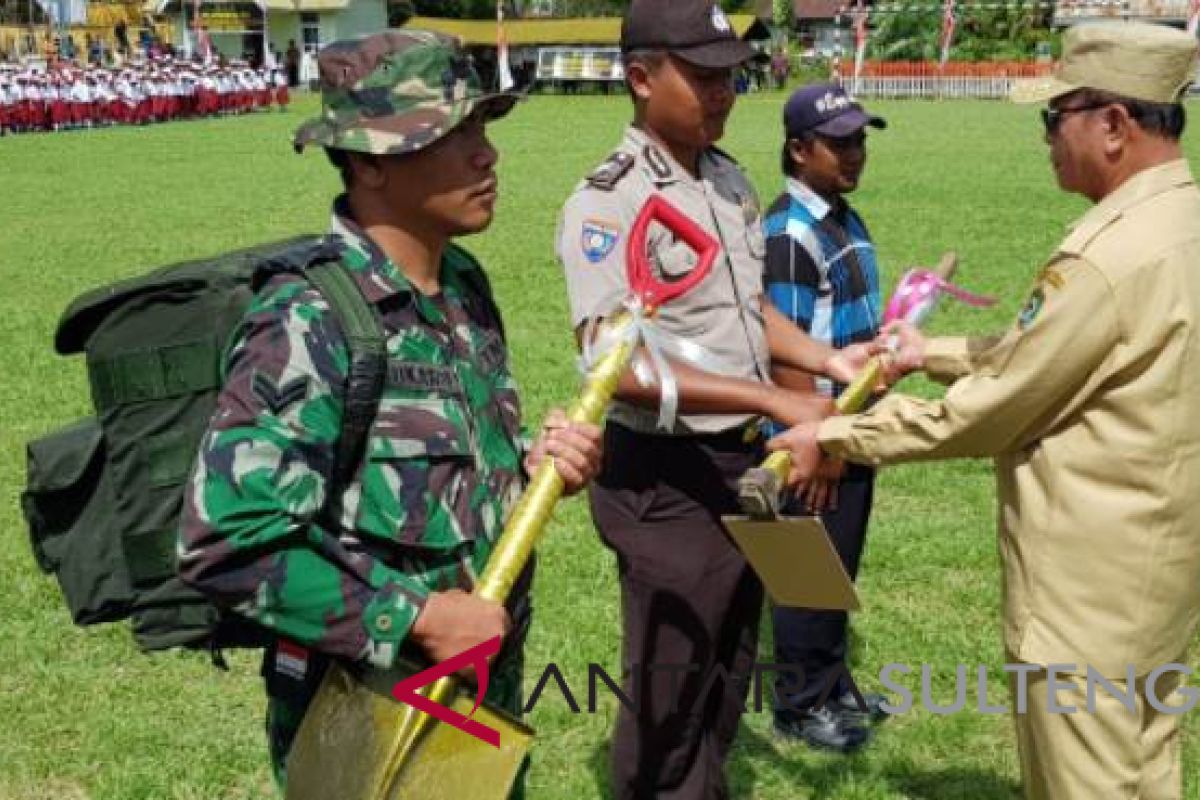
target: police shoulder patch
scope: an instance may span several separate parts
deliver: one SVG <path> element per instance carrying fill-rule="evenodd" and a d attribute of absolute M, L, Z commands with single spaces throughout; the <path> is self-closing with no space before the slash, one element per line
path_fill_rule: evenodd
<path fill-rule="evenodd" d="M 612 154 L 585 179 L 592 186 L 605 191 L 611 191 L 622 178 L 627 174 L 634 164 L 635 156 L 629 153 L 619 151 Z"/>
<path fill-rule="evenodd" d="M 612 252 L 620 238 L 620 228 L 614 223 L 596 219 L 588 219 L 583 222 L 581 233 L 581 248 L 588 261 L 594 264 L 602 261 Z"/>

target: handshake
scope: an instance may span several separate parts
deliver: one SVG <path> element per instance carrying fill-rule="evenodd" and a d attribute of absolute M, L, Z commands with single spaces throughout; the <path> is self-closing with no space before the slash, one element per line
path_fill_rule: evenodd
<path fill-rule="evenodd" d="M 837 486 L 846 469 L 843 461 L 825 455 L 819 445 L 818 432 L 823 419 L 838 413 L 854 413 L 861 403 L 854 386 L 866 376 L 876 375 L 873 386 L 866 387 L 868 392 L 883 393 L 905 376 L 924 367 L 926 339 L 914 325 L 905 321 L 895 321 L 886 325 L 873 342 L 850 345 L 834 352 L 825 362 L 824 372 L 827 377 L 851 388 L 837 401 L 812 402 L 811 395 L 774 417 L 775 421 L 788 426 L 788 430 L 772 438 L 767 445 L 771 451 L 787 451 L 792 459 L 787 484 L 811 514 L 834 510 L 837 506 Z M 877 359 L 878 369 L 873 363 Z"/>

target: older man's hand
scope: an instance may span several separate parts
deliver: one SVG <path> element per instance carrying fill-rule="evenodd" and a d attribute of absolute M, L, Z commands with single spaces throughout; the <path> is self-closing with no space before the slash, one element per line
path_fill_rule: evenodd
<path fill-rule="evenodd" d="M 793 488 L 809 483 L 816 475 L 824 457 L 817 440 L 817 434 L 820 422 L 802 422 L 768 441 L 767 446 L 771 451 L 786 450 L 791 454 L 792 465 L 787 482 L 788 486 Z"/>
<path fill-rule="evenodd" d="M 926 345 L 926 338 L 914 325 L 905 321 L 894 321 L 884 327 L 875 342 L 886 347 L 888 354 L 888 382 L 893 383 L 900 378 L 915 371 L 923 370 Z"/>

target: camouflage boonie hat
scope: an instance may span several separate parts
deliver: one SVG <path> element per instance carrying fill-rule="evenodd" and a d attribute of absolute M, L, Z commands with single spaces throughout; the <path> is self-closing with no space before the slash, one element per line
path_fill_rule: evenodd
<path fill-rule="evenodd" d="M 357 39 L 332 43 L 320 52 L 318 59 L 322 97 L 322 115 L 301 125 L 292 141 L 298 153 L 308 144 L 380 155 L 412 153 L 433 143 L 477 111 L 489 120 L 506 115 L 521 95 L 511 92 L 484 94 L 479 77 L 455 39 L 435 32 L 412 29 L 386 31 Z"/>

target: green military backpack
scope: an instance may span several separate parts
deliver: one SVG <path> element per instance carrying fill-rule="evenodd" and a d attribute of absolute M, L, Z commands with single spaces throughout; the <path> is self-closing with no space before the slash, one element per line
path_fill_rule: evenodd
<path fill-rule="evenodd" d="M 85 353 L 95 415 L 28 444 L 28 484 L 21 500 L 38 566 L 56 576 L 75 623 L 85 625 L 130 619 L 137 645 L 148 651 L 179 647 L 209 650 L 221 665 L 220 648 L 266 644 L 266 631 L 235 615 L 220 610 L 176 576 L 177 529 L 184 490 L 220 389 L 222 353 L 257 289 L 279 271 L 303 275 L 329 302 L 349 343 L 351 368 L 335 484 L 351 473 L 376 411 L 386 371 L 385 334 L 377 314 L 321 238 L 305 236 L 165 268 L 83 294 L 68 306 L 56 331 L 55 348 L 62 355 Z"/>

